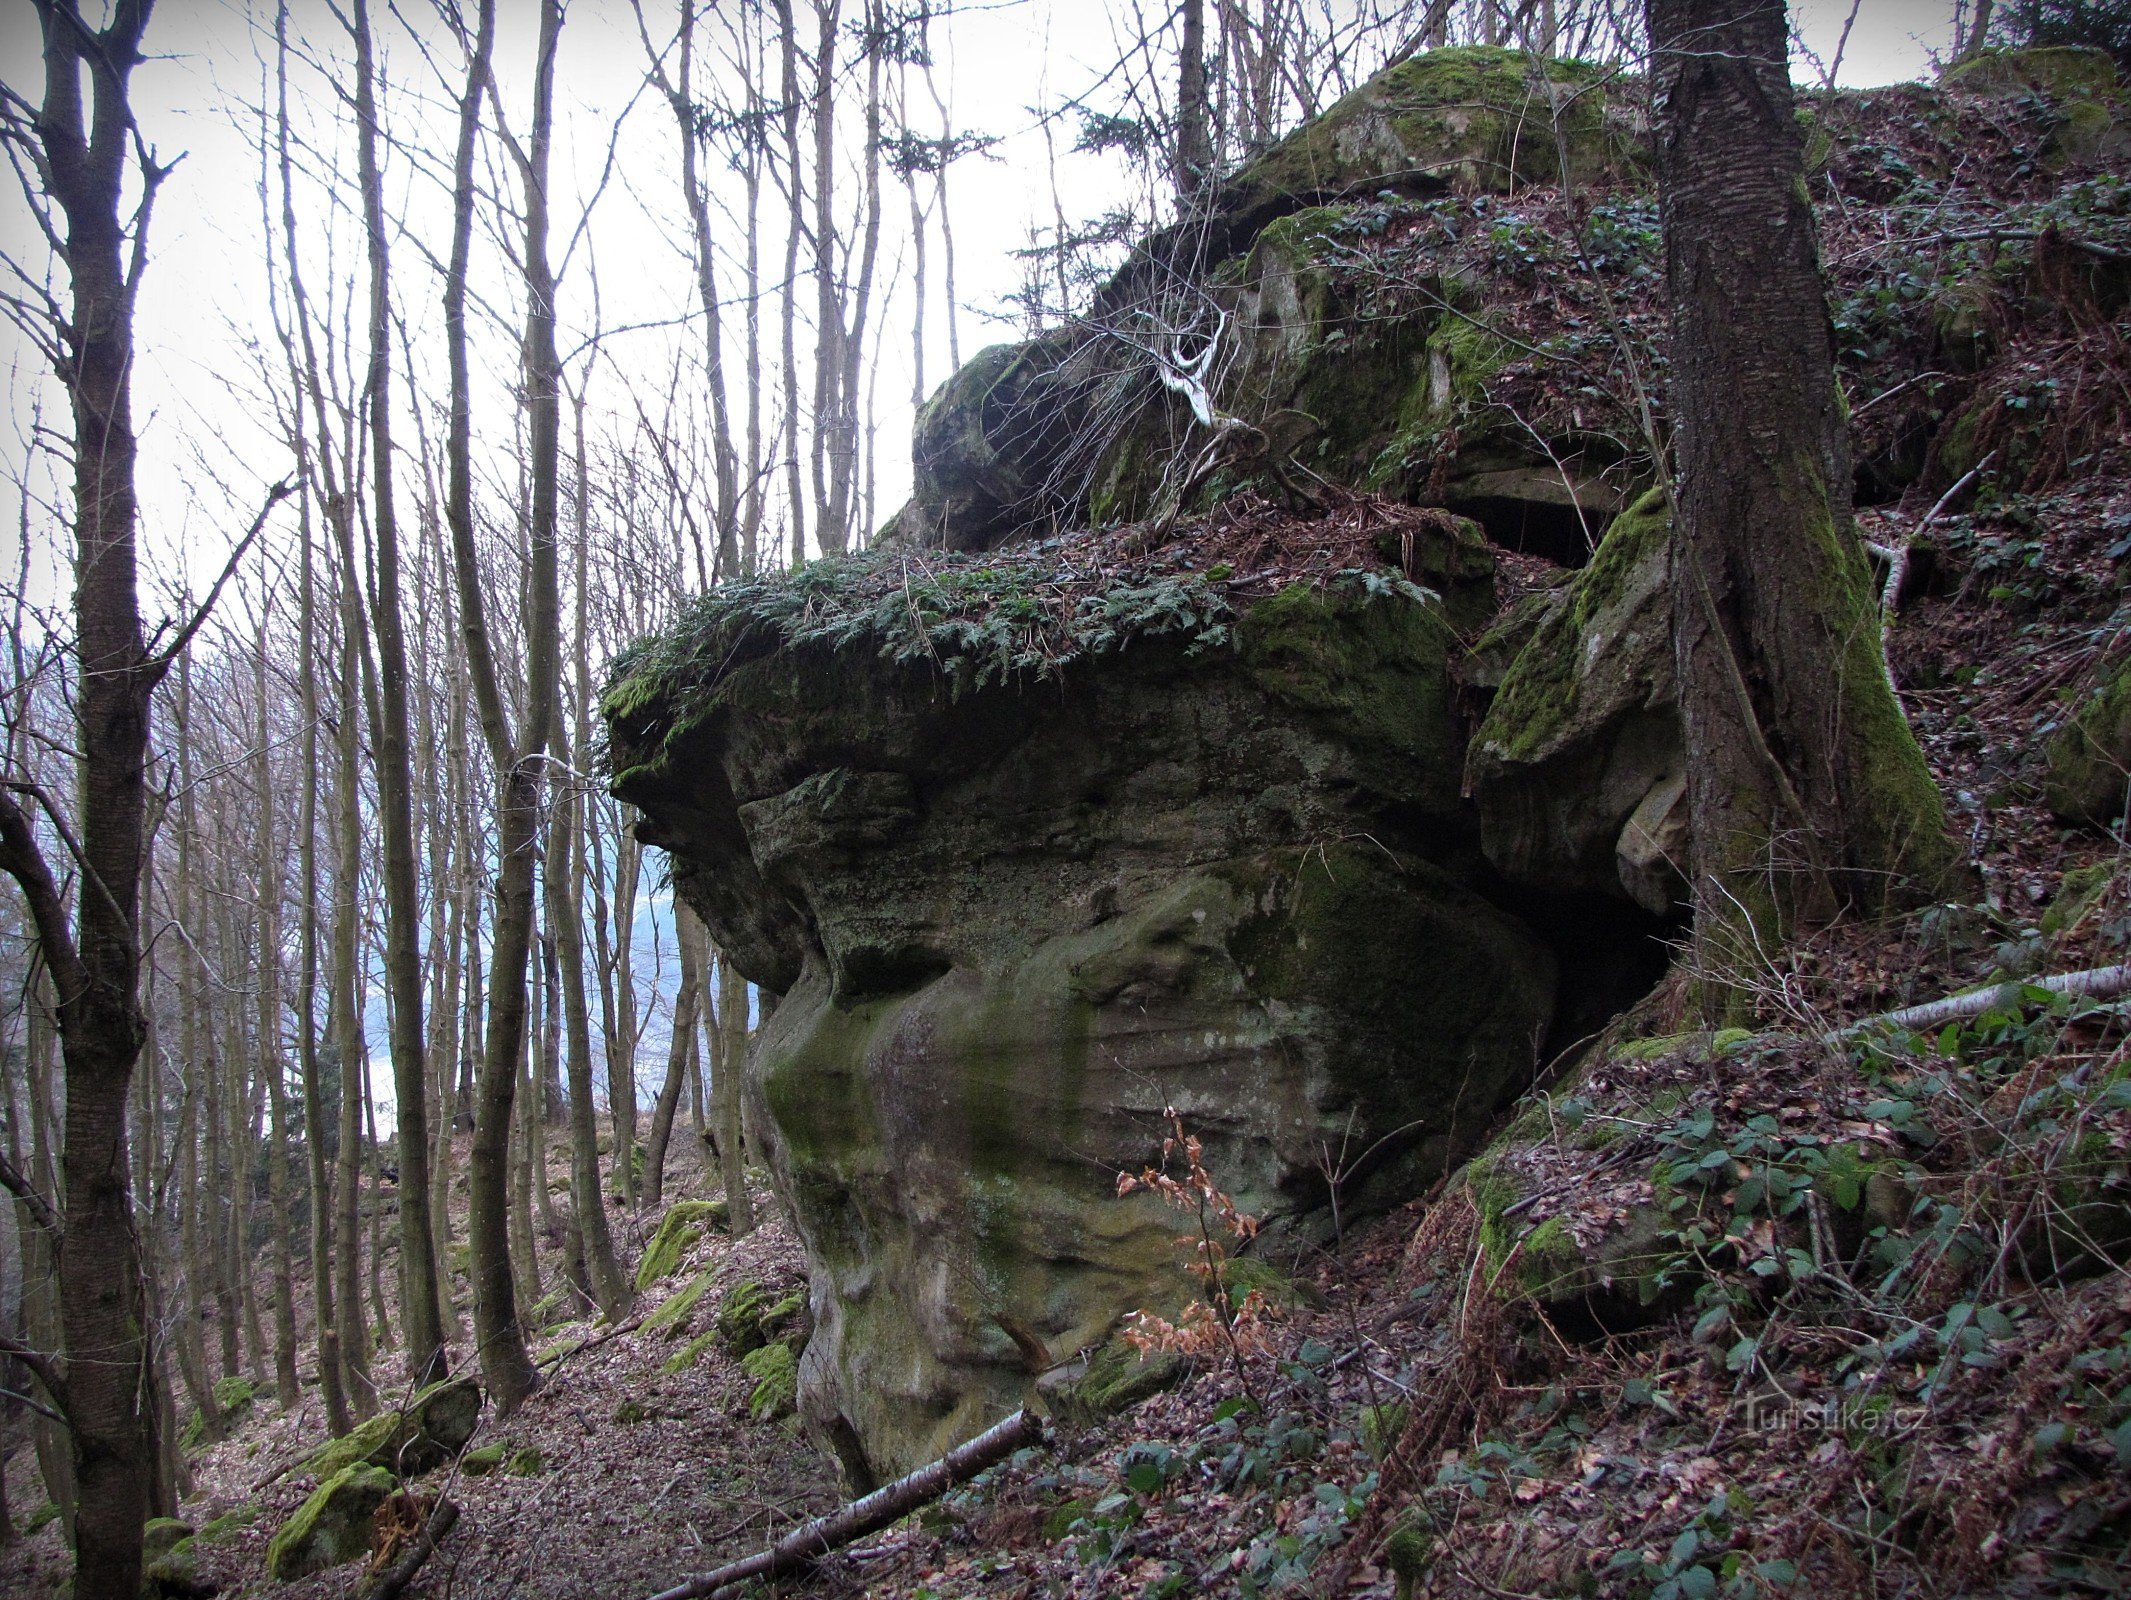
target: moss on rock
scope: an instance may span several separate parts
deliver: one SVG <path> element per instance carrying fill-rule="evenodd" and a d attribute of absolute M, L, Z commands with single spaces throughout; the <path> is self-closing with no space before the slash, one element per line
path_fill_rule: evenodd
<path fill-rule="evenodd" d="M 2046 744 L 2044 796 L 2050 809 L 2065 820 L 2107 827 L 2125 814 L 2127 783 L 2131 783 L 2131 664 L 2120 664 L 2105 673 Z"/>
<path fill-rule="evenodd" d="M 445 1379 L 416 1393 L 403 1407 L 378 1413 L 339 1438 L 327 1441 L 306 1460 L 304 1468 L 320 1478 L 332 1477 L 350 1465 L 364 1463 L 393 1469 L 413 1478 L 451 1461 L 472 1436 L 482 1411 L 482 1393 L 474 1378 Z"/>
<path fill-rule="evenodd" d="M 637 1289 L 642 1290 L 677 1270 L 682 1258 L 710 1231 L 725 1226 L 729 1208 L 723 1200 L 693 1200 L 678 1202 L 668 1207 L 639 1263 L 636 1279 Z"/>
<path fill-rule="evenodd" d="M 1661 870 L 1685 814 L 1678 780 L 1685 769 L 1673 664 L 1669 543 L 1672 523 L 1662 494 L 1654 490 L 1614 521 L 1587 568 L 1501 625 L 1520 642 L 1469 748 L 1467 771 L 1480 812 L 1483 847 L 1491 861 L 1514 882 L 1553 889 L 1584 889 L 1634 898 L 1653 911 L 1665 912 L 1684 889 L 1683 874 Z"/>
<path fill-rule="evenodd" d="M 289 1521 L 270 1539 L 265 1564 L 269 1577 L 286 1583 L 366 1555 L 371 1546 L 374 1511 L 399 1487 L 394 1474 L 380 1467 L 361 1462 L 342 1467 L 324 1480 Z"/>
<path fill-rule="evenodd" d="M 741 1367 L 754 1382 L 749 1401 L 749 1418 L 758 1423 L 774 1421 L 795 1413 L 797 1397 L 797 1359 L 789 1344 L 779 1342 L 760 1346 L 741 1358 Z"/>
<path fill-rule="evenodd" d="M 1052 1404 L 1062 1415 L 1090 1421 L 1120 1414 L 1184 1381 L 1192 1369 L 1188 1358 L 1173 1351 L 1140 1351 L 1121 1338 L 1111 1338 L 1090 1357 L 1084 1372 L 1057 1392 Z"/>

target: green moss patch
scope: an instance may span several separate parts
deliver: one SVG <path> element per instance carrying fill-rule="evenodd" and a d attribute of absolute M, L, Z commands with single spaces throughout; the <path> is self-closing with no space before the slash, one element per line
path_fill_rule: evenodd
<path fill-rule="evenodd" d="M 360 1462 L 343 1467 L 325 1480 L 269 1542 L 266 1561 L 268 1576 L 285 1583 L 358 1558 L 370 1550 L 375 1509 L 398 1488 L 398 1480 L 385 1469 Z"/>
<path fill-rule="evenodd" d="M 757 1423 L 769 1422 L 791 1415 L 796 1409 L 797 1387 L 797 1357 L 787 1343 L 773 1343 L 755 1349 L 741 1359 L 741 1367 L 754 1382 L 749 1401 L 749 1417 Z"/>
<path fill-rule="evenodd" d="M 641 1291 L 675 1271 L 681 1260 L 711 1229 L 725 1226 L 728 1209 L 723 1200 L 681 1201 L 668 1208 L 640 1262 L 636 1276 L 636 1286 Z"/>

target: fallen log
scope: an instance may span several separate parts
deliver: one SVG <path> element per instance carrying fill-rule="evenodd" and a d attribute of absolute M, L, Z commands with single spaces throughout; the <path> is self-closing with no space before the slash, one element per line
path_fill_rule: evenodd
<path fill-rule="evenodd" d="M 1023 1409 L 935 1461 L 826 1516 L 809 1521 L 767 1549 L 662 1591 L 653 1600 L 704 1600 L 752 1579 L 792 1574 L 812 1566 L 822 1555 L 890 1524 L 1027 1445 L 1043 1441 L 1044 1419 Z"/>
<path fill-rule="evenodd" d="M 1878 1028 L 1919 1030 L 1972 1018 L 1999 1005 L 2018 1005 L 2024 989 L 2037 988 L 2072 997 L 2109 1000 L 2131 992 L 2131 964 L 2120 964 L 2027 980 L 2015 980 L 1860 1019 L 1825 1035 L 1827 1042 L 1837 1043 Z"/>
<path fill-rule="evenodd" d="M 441 1499 L 415 1540 L 389 1567 L 358 1593 L 357 1600 L 395 1600 L 459 1519 L 460 1509 L 454 1501 Z"/>

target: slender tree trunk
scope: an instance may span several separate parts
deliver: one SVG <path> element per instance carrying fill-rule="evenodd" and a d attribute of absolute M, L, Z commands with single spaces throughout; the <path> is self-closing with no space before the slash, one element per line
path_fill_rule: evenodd
<path fill-rule="evenodd" d="M 644 1205 L 654 1210 L 662 1204 L 665 1161 L 672 1128 L 688 1067 L 690 1041 L 694 1035 L 703 979 L 701 951 L 705 940 L 698 918 L 676 897 L 675 904 L 675 934 L 680 974 L 673 1005 L 666 1076 L 655 1104 L 647 1146 L 644 1182 Z"/>
<path fill-rule="evenodd" d="M 748 987 L 745 979 L 720 952 L 718 997 L 719 1047 L 713 1066 L 723 1184 L 728 1204 L 728 1224 L 735 1239 L 751 1231 L 754 1224 L 752 1205 L 745 1184 L 741 1083 L 748 1038 Z"/>
<path fill-rule="evenodd" d="M 805 187 L 799 133 L 802 101 L 799 81 L 797 31 L 791 0 L 775 0 L 781 55 L 781 89 L 788 204 L 780 313 L 788 522 L 790 539 L 787 561 L 795 569 L 805 561 L 805 498 L 800 448 L 799 373 L 796 339 L 796 303 L 799 290 L 799 249 L 805 230 Z"/>
<path fill-rule="evenodd" d="M 164 667 L 147 656 L 137 598 L 136 440 L 131 417 L 132 322 L 135 283 L 126 255 L 144 251 L 147 212 L 163 170 L 144 157 L 145 198 L 124 192 L 136 129 L 127 93 L 149 7 L 145 0 L 118 0 L 101 31 L 91 29 L 74 0 L 48 0 L 38 7 L 45 65 L 44 97 L 34 116 L 39 178 L 59 214 L 72 306 L 64 324 L 53 330 L 72 410 L 76 768 L 79 877 L 97 890 L 79 894 L 71 914 L 30 819 L 10 791 L 0 791 L 0 868 L 17 880 L 29 907 L 41 956 L 53 976 L 66 1081 L 65 1140 L 61 1156 L 66 1233 L 56 1266 L 68 1372 L 64 1410 L 70 1424 L 78 1497 L 74 1527 L 77 1594 L 131 1596 L 137 1587 L 157 1442 L 152 1406 L 155 1378 L 126 1156 L 126 1113 L 144 1027 L 138 995 L 139 927 L 151 696 Z"/>
<path fill-rule="evenodd" d="M 525 727 L 514 741 L 503 704 L 488 636 L 471 512 L 470 392 L 465 311 L 474 199 L 473 173 L 483 95 L 495 31 L 494 0 L 481 0 L 461 108 L 454 171 L 453 245 L 445 280 L 445 326 L 451 376 L 446 511 L 451 533 L 462 637 L 477 708 L 498 777 L 496 885 L 486 1003 L 486 1038 L 475 1091 L 474 1128 L 469 1159 L 469 1239 L 476 1342 L 485 1381 L 500 1414 L 509 1417 L 538 1385 L 518 1315 L 510 1254 L 508 1181 L 513 1109 L 525 1041 L 527 969 L 531 940 L 540 774 L 537 762 L 546 750 L 550 695 L 532 695 Z M 539 100 L 551 98 L 553 57 L 560 18 L 551 0 L 541 8 Z M 546 238 L 545 171 L 528 185 L 528 234 Z M 528 324 L 545 317 L 552 354 L 552 283 L 530 296 Z M 536 531 L 533 550 L 536 596 L 542 560 L 552 575 L 552 523 L 545 545 Z M 528 640 L 529 677 L 543 682 L 537 627 Z M 528 373 L 530 391 L 550 383 L 552 373 Z M 527 263 L 529 290 L 546 263 Z"/>
<path fill-rule="evenodd" d="M 1782 0 L 1648 0 L 1655 65 L 1661 217 L 1666 244 L 1680 469 L 1673 546 L 1676 648 L 1686 735 L 1698 960 L 1712 1014 L 1740 1013 L 1761 965 L 1795 927 L 1850 907 L 1875 908 L 1952 888 L 1959 866 L 1934 785 L 1884 674 L 1873 586 L 1852 518 L 1850 456 L 1788 71 Z"/>
<path fill-rule="evenodd" d="M 336 1293 L 339 1353 L 352 1412 L 360 1419 L 375 1412 L 378 1397 L 369 1370 L 369 1341 L 361 1310 L 359 1203 L 361 1088 L 367 1047 L 357 1002 L 361 906 L 361 819 L 356 721 L 359 699 L 354 604 L 343 575 L 341 596 L 340 687 L 336 733 L 337 761 L 335 914 L 332 932 L 331 1038 L 338 1071 L 338 1122 L 335 1199 Z"/>
<path fill-rule="evenodd" d="M 271 1257 L 273 1277 L 274 1363 L 277 1399 L 284 1412 L 292 1412 L 301 1399 L 296 1366 L 296 1337 L 291 1259 L 288 1150 L 289 1136 L 281 1034 L 282 859 L 275 827 L 275 791 L 270 757 L 273 741 L 268 693 L 266 621 L 272 612 L 264 612 L 254 655 L 253 685 L 258 715 L 253 777 L 259 807 L 258 1060 L 268 1088 L 270 1205 L 274 1224 Z"/>
<path fill-rule="evenodd" d="M 1188 206 L 1212 176 L 1214 158 L 1209 113 L 1205 57 L 1204 0 L 1182 0 L 1179 57 L 1178 102 L 1174 178 L 1178 198 Z"/>
<path fill-rule="evenodd" d="M 26 1012 L 26 1094 L 30 1139 L 28 1175 L 40 1196 L 59 1195 L 59 1169 L 52 1135 L 59 1119 L 54 1105 L 57 1041 L 49 975 L 39 972 L 28 986 Z M 64 1332 L 58 1272 L 59 1238 L 18 1200 L 17 1215 L 22 1243 L 24 1339 L 33 1348 L 50 1351 L 63 1348 Z M 63 1532 L 69 1543 L 73 1542 L 77 1497 L 71 1437 L 63 1424 L 41 1413 L 32 1418 L 32 1441 L 49 1501 L 59 1508 Z M 66 1396 L 47 1388 L 43 1398 L 56 1410 Z"/>
<path fill-rule="evenodd" d="M 388 240 L 378 149 L 380 139 L 368 0 L 354 0 L 358 162 L 369 257 L 369 371 L 366 385 L 371 441 L 372 523 L 376 547 L 375 619 L 379 690 L 375 753 L 386 909 L 385 972 L 398 1127 L 401 1309 L 408 1377 L 418 1383 L 433 1381 L 448 1370 L 429 1205 L 426 1093 L 418 921 L 420 907 L 412 808 L 407 657 L 399 595 L 400 564 L 393 484 L 390 377 L 391 337 Z"/>

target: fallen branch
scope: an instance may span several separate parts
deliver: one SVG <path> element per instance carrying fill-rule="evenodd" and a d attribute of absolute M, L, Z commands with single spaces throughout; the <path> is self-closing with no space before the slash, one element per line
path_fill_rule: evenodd
<path fill-rule="evenodd" d="M 2131 992 L 2131 964 L 2120 964 L 2028 980 L 2014 980 L 1861 1019 L 1825 1034 L 1826 1043 L 1838 1042 L 1877 1028 L 1917 1030 L 1972 1018 L 1997 1006 L 2018 1004 L 2025 989 L 2036 988 L 2067 996 L 2108 1000 Z"/>
<path fill-rule="evenodd" d="M 793 1574 L 812 1566 L 824 1554 L 894 1522 L 1026 1445 L 1040 1442 L 1044 1435 L 1043 1419 L 1023 1409 L 935 1461 L 826 1516 L 808 1522 L 767 1549 L 661 1592 L 653 1600 L 704 1600 L 752 1579 Z"/>
<path fill-rule="evenodd" d="M 459 1519 L 460 1510 L 457 1504 L 447 1499 L 441 1499 L 415 1540 L 388 1569 L 358 1593 L 357 1600 L 392 1600 L 401 1593 Z"/>

